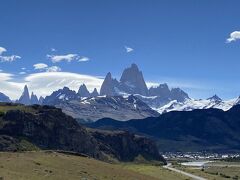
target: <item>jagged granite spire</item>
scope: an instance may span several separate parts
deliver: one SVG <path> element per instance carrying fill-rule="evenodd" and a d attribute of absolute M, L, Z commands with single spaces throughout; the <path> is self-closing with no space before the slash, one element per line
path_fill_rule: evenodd
<path fill-rule="evenodd" d="M 39 101 L 37 96 L 32 92 L 30 100 L 31 104 L 39 104 Z"/>
<path fill-rule="evenodd" d="M 31 103 L 31 102 L 28 89 L 27 85 L 25 85 L 24 88 L 23 92 L 21 96 L 18 101 L 18 103 L 25 104 L 26 105 L 30 105 Z"/>
<path fill-rule="evenodd" d="M 40 105 L 43 104 L 44 99 L 41 95 L 39 98 L 39 103 Z"/>
<path fill-rule="evenodd" d="M 85 84 L 83 84 L 79 87 L 78 94 L 80 97 L 90 97 L 90 94 Z"/>
<path fill-rule="evenodd" d="M 95 97 L 100 95 L 99 94 L 96 88 L 95 87 L 92 93 L 91 92 L 91 97 Z"/>
<path fill-rule="evenodd" d="M 117 94 L 116 90 L 118 89 L 119 83 L 116 79 L 113 79 L 111 74 L 112 73 L 108 72 L 102 84 L 100 91 L 100 95 L 104 95 L 113 96 Z"/>
<path fill-rule="evenodd" d="M 144 80 L 142 72 L 139 70 L 136 64 L 132 64 L 131 67 L 125 69 L 122 74 L 120 81 L 121 87 L 120 89 L 125 92 L 131 94 L 140 94 L 145 96 L 148 95 L 148 89 L 146 85 L 145 80 Z"/>

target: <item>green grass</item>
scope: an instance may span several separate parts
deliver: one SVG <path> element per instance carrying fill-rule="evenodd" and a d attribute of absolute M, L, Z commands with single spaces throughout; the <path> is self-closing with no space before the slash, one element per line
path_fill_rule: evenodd
<path fill-rule="evenodd" d="M 187 167 L 179 165 L 175 167 L 177 168 L 190 173 L 203 177 L 209 180 L 228 180 L 226 179 L 233 180 L 240 180 L 240 163 L 236 164 L 237 163 L 225 162 L 215 162 L 212 164 L 218 164 L 225 165 L 222 167 L 209 167 L 204 169 L 204 170 L 191 167 Z M 230 165 L 234 165 L 234 166 L 238 165 L 238 167 L 234 167 Z"/>
<path fill-rule="evenodd" d="M 179 174 L 163 168 L 163 167 L 155 165 L 147 164 L 139 164 L 125 163 L 121 166 L 125 169 L 131 170 L 136 172 L 142 174 L 148 175 L 157 179 L 168 180 L 186 180 L 187 178 L 186 176 Z"/>
<path fill-rule="evenodd" d="M 19 151 L 36 151 L 40 150 L 39 147 L 38 147 L 35 145 L 26 140 L 27 139 L 21 138 L 20 140 L 19 147 Z"/>
<path fill-rule="evenodd" d="M 9 105 L 3 104 L 5 105 L 1 104 L 0 105 L 0 116 L 7 112 L 7 111 L 12 110 L 21 110 L 27 112 L 34 113 L 35 111 L 32 107 L 28 106 L 21 105 L 19 104 Z"/>
<path fill-rule="evenodd" d="M 182 180 L 187 178 L 183 176 L 170 171 L 165 169 L 160 166 L 153 165 L 149 164 L 144 164 L 122 163 L 113 164 L 107 163 L 90 158 L 83 157 L 52 152 L 35 151 L 37 152 L 19 152 L 15 153 L 5 152 L 0 153 L 0 180 L 2 176 L 6 180 L 40 180 L 44 179 L 55 180 L 66 180 L 93 179 L 100 180 L 104 179 L 131 180 L 158 180 L 156 179 L 165 180 Z"/>

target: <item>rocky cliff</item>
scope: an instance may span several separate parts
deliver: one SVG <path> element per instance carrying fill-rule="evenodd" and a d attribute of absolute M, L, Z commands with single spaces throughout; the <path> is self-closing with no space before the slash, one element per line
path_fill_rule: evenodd
<path fill-rule="evenodd" d="M 128 133 L 112 133 L 111 138 L 105 133 L 89 131 L 78 123 L 76 120 L 71 117 L 64 114 L 60 109 L 49 106 L 41 106 L 37 105 L 31 106 L 25 106 L 18 104 L 0 104 L 0 150 L 3 151 L 10 150 L 14 151 L 19 150 L 21 138 L 33 145 L 41 149 L 61 150 L 77 152 L 78 153 L 82 153 L 95 158 L 103 160 L 108 160 L 109 157 L 122 161 L 130 161 L 140 155 L 149 159 L 162 160 L 160 155 L 156 150 L 155 144 L 151 141 L 144 138 L 137 138 L 133 135 Z M 119 146 L 114 146 L 114 143 L 121 145 Z"/>

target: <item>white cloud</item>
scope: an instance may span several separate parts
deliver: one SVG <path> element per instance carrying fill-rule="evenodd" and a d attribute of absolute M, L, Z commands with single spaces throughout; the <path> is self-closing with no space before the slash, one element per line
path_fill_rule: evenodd
<path fill-rule="evenodd" d="M 26 70 L 26 68 L 24 67 L 22 67 L 21 70 Z"/>
<path fill-rule="evenodd" d="M 3 47 L 0 47 L 0 55 L 4 52 L 8 51 Z"/>
<path fill-rule="evenodd" d="M 0 56 L 0 61 L 3 62 L 12 62 L 18 59 L 21 59 L 21 57 L 17 55 L 12 55 L 10 56 Z"/>
<path fill-rule="evenodd" d="M 61 71 L 61 68 L 57 66 L 52 66 L 48 68 L 45 70 L 48 72 L 57 72 Z"/>
<path fill-rule="evenodd" d="M 23 71 L 18 73 L 21 75 L 23 75 L 27 73 Z"/>
<path fill-rule="evenodd" d="M 103 79 L 98 78 L 94 76 L 80 74 L 67 72 L 41 72 L 43 73 L 38 73 L 32 74 L 26 77 L 25 80 L 27 83 L 29 87 L 29 89 L 38 95 L 42 95 L 44 96 L 48 95 L 52 92 L 59 89 L 64 87 L 65 86 L 69 87 L 69 88 L 74 90 L 77 91 L 80 85 L 84 83 L 88 88 L 91 92 L 95 87 L 99 90 L 101 85 L 103 81 Z"/>
<path fill-rule="evenodd" d="M 81 57 L 80 57 L 78 61 L 81 62 L 89 61 L 90 59 L 90 58 L 83 56 Z"/>
<path fill-rule="evenodd" d="M 146 84 L 148 88 L 152 87 L 156 87 L 159 86 L 159 83 L 151 82 L 146 82 Z"/>
<path fill-rule="evenodd" d="M 54 52 L 58 51 L 54 48 L 51 48 L 52 53 L 53 52 Z"/>
<path fill-rule="evenodd" d="M 5 52 L 7 52 L 7 51 L 4 47 L 0 47 L 0 62 L 10 62 L 14 61 L 18 59 L 21 59 L 21 57 L 17 55 L 11 55 L 7 56 L 1 55 Z"/>
<path fill-rule="evenodd" d="M 47 72 L 57 72 L 61 71 L 61 68 L 57 66 L 53 66 L 49 67 L 47 64 L 43 63 L 36 63 L 38 64 L 34 64 L 33 66 L 35 70 L 43 70 Z"/>
<path fill-rule="evenodd" d="M 65 55 L 47 55 L 48 58 L 51 59 L 52 62 L 54 63 L 64 61 L 70 62 L 74 60 L 79 60 L 79 58 L 80 58 L 78 54 L 67 54 Z"/>
<path fill-rule="evenodd" d="M 240 40 L 240 31 L 235 31 L 231 33 L 230 36 L 226 41 L 228 43 L 238 40 Z"/>
<path fill-rule="evenodd" d="M 19 95 L 20 96 L 21 92 L 21 88 L 24 86 L 20 84 L 22 83 L 20 83 L 10 82 L 13 81 L 14 74 L 13 76 L 13 74 L 5 73 L 0 73 L 0 92 L 1 92 L 5 94 L 14 99 Z"/>
<path fill-rule="evenodd" d="M 85 75 L 81 74 L 66 72 L 39 72 L 41 73 L 27 74 L 22 80 L 16 79 L 15 79 L 13 74 L 4 73 L 0 73 L 0 91 L 8 96 L 12 99 L 18 99 L 20 96 L 23 90 L 24 85 L 28 85 L 30 91 L 33 92 L 32 91 L 39 96 L 45 96 L 50 95 L 53 91 L 57 90 L 66 86 L 73 90 L 77 91 L 80 85 L 84 83 L 88 88 L 91 92 L 95 87 L 99 90 L 103 81 L 103 79 L 96 76 Z"/>
<path fill-rule="evenodd" d="M 9 73 L 2 73 L 1 71 L 0 76 L 0 82 L 5 81 L 11 80 L 14 75 Z"/>
<path fill-rule="evenodd" d="M 125 46 L 126 52 L 129 53 L 133 51 L 134 51 L 134 49 L 130 47 Z"/>
<path fill-rule="evenodd" d="M 36 63 L 38 64 L 34 64 L 33 66 L 35 70 L 44 69 L 45 69 L 49 66 L 47 64 L 41 63 Z"/>

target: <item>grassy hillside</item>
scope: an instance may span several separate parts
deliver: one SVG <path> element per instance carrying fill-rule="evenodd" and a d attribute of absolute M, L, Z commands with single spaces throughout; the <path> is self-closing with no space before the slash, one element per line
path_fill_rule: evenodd
<path fill-rule="evenodd" d="M 41 180 L 43 179 L 60 180 L 90 179 L 117 179 L 122 180 L 129 179 L 135 180 L 133 179 L 144 180 L 146 179 L 151 180 L 158 179 L 171 180 L 178 179 L 178 180 L 187 179 L 183 176 L 180 176 L 162 168 L 162 167 L 150 165 L 132 164 L 129 163 L 125 164 L 111 164 L 96 160 L 84 157 L 69 155 L 53 152 L 36 152 L 14 153 L 10 153 L 2 152 L 0 155 L 0 177 L 2 177 L 6 180 Z"/>

